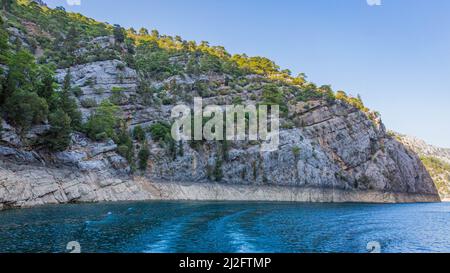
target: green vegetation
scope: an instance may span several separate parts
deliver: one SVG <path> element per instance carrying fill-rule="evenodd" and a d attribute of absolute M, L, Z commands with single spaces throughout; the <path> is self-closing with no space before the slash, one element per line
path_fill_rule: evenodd
<path fill-rule="evenodd" d="M 13 125 L 20 129 L 21 134 L 25 135 L 30 128 L 34 125 L 42 124 L 48 121 L 51 126 L 49 136 L 45 139 L 49 140 L 53 136 L 57 135 L 61 139 L 50 141 L 44 141 L 49 149 L 56 150 L 63 150 L 70 144 L 70 135 L 73 129 L 78 127 L 81 122 L 81 116 L 77 111 L 77 107 L 75 101 L 71 99 L 65 89 L 61 92 L 55 92 L 56 84 L 54 78 L 54 66 L 36 64 L 34 56 L 24 49 L 20 48 L 16 51 L 9 51 L 7 43 L 6 45 L 9 58 L 2 59 L 8 67 L 8 71 L 5 76 L 0 78 L 1 82 L 0 105 L 3 117 Z"/>
<path fill-rule="evenodd" d="M 287 115 L 288 111 L 288 107 L 285 101 L 283 94 L 277 86 L 273 84 L 268 84 L 270 85 L 265 85 L 263 89 L 262 100 L 262 104 L 267 105 L 279 105 L 280 109 L 280 113 Z"/>
<path fill-rule="evenodd" d="M 71 139 L 72 128 L 71 127 L 71 119 L 68 114 L 59 109 L 49 115 L 49 122 L 51 126 L 50 130 L 45 138 L 45 143 L 48 148 L 54 151 L 63 151 L 70 145 Z"/>
<path fill-rule="evenodd" d="M 77 13 L 66 12 L 61 6 L 54 9 L 39 5 L 33 1 L 29 0 L 19 0 L 15 1 L 9 0 L 3 0 L 3 3 L 8 2 L 6 10 L 9 12 L 6 15 L 8 19 L 7 24 L 12 27 L 16 27 L 21 31 L 28 34 L 29 44 L 33 45 L 32 50 L 40 48 L 45 52 L 39 61 L 47 63 L 52 62 L 57 64 L 61 67 L 67 67 L 74 64 L 82 63 L 83 59 L 74 55 L 76 51 L 80 46 L 80 42 L 93 38 L 112 34 L 114 28 L 106 23 L 101 23 Z M 27 26 L 22 25 L 22 22 L 28 22 Z"/>
<path fill-rule="evenodd" d="M 103 101 L 90 117 L 85 125 L 85 131 L 89 137 L 95 140 L 104 140 L 108 138 L 113 138 L 115 135 L 115 130 L 119 124 L 118 116 L 121 109 L 116 106 L 108 101 Z"/>
<path fill-rule="evenodd" d="M 146 78 L 151 79 L 164 79 L 169 77 L 178 73 L 180 69 L 178 66 L 171 64 L 170 59 L 169 61 L 170 56 L 168 52 L 160 48 L 154 43 L 143 43 L 137 47 L 136 63 L 136 67 L 141 74 Z"/>
<path fill-rule="evenodd" d="M 110 100 L 113 104 L 118 105 L 122 105 L 126 103 L 127 102 L 127 98 L 124 93 L 124 89 L 119 87 L 113 87 L 111 91 L 112 93 Z"/>
<path fill-rule="evenodd" d="M 38 67 L 35 63 L 34 57 L 26 50 L 21 49 L 18 51 L 13 53 L 10 58 L 6 65 L 7 65 L 9 69 L 3 84 L 3 90 L 0 102 L 5 102 L 15 92 L 19 90 L 30 92 L 36 92 L 35 84 L 38 80 Z"/>
<path fill-rule="evenodd" d="M 133 135 L 134 139 L 140 142 L 141 142 L 145 141 L 146 137 L 146 135 L 144 130 L 141 126 L 137 125 L 133 130 Z"/>
<path fill-rule="evenodd" d="M 370 110 L 365 107 L 363 102 L 360 96 L 359 96 L 356 98 L 349 96 L 343 91 L 338 91 L 336 94 L 336 99 L 346 102 L 351 105 L 355 107 L 364 112 L 368 112 Z"/>
<path fill-rule="evenodd" d="M 6 11 L 10 11 L 14 1 L 12 0 L 1 0 L 1 8 Z"/>
<path fill-rule="evenodd" d="M 205 73 L 209 73 L 214 72 L 219 73 L 223 72 L 222 65 L 222 64 L 219 58 L 215 56 L 211 55 L 207 55 L 205 54 L 200 57 L 199 63 L 200 71 Z"/>
<path fill-rule="evenodd" d="M 171 138 L 171 128 L 169 124 L 162 122 L 158 122 L 150 127 L 150 129 L 149 129 L 152 136 L 153 140 L 158 142 L 168 140 L 166 139 Z"/>
<path fill-rule="evenodd" d="M 298 161 L 301 153 L 301 148 L 297 146 L 295 146 L 292 148 L 292 152 L 294 157 L 296 161 Z"/>
<path fill-rule="evenodd" d="M 116 41 L 116 42 L 120 43 L 124 43 L 125 41 L 126 36 L 125 35 L 125 30 L 119 25 L 114 25 L 113 32 L 114 37 Z"/>
<path fill-rule="evenodd" d="M 260 104 L 279 105 L 282 117 L 287 118 L 289 105 L 301 101 L 326 100 L 332 103 L 337 99 L 345 102 L 365 112 L 369 112 L 360 97 L 354 98 L 341 91 L 335 94 L 329 85 L 319 87 L 307 81 L 306 75 L 292 76 L 290 70 L 282 70 L 275 62 L 263 57 L 250 57 L 244 54 L 231 55 L 222 46 L 212 46 L 207 42 L 198 43 L 160 34 L 157 30 L 149 31 L 143 28 L 138 31 L 95 21 L 80 14 L 68 12 L 61 7 L 53 9 L 39 5 L 30 0 L 3 0 L 0 21 L 0 109 L 2 117 L 19 129 L 23 136 L 35 125 L 50 124 L 50 129 L 44 140 L 38 143 L 51 150 L 65 150 L 70 143 L 71 134 L 75 131 L 85 132 L 92 140 L 113 139 L 118 145 L 118 150 L 132 165 L 135 155 L 133 140 L 139 141 L 138 168 L 144 167 L 147 156 L 146 130 L 139 126 L 135 127 L 132 133 L 122 120 L 119 106 L 135 101 L 135 96 L 126 94 L 124 88 L 114 87 L 110 99 L 99 104 L 93 99 L 87 98 L 78 100 L 82 107 L 92 109 L 93 113 L 84 125 L 76 100 L 84 95 L 80 86 L 72 86 L 70 68 L 75 65 L 104 60 L 121 60 L 116 67 L 120 83 L 124 82 L 126 66 L 136 69 L 139 80 L 138 93 L 139 103 L 148 106 L 171 105 L 180 100 L 191 101 L 194 96 L 211 97 L 217 95 L 231 95 L 233 104 L 243 104 L 245 96 L 241 93 L 245 90 L 249 98 Z M 154 141 L 160 142 L 173 159 L 184 154 L 183 143 L 176 143 L 170 135 L 170 124 L 159 122 L 147 129 Z M 228 160 L 228 142 L 224 141 L 218 149 L 218 158 L 210 172 L 217 179 L 222 179 L 221 165 Z M 191 84 L 181 84 L 173 79 L 200 76 L 211 76 L 212 80 L 196 80 Z M 57 68 L 68 69 L 62 86 L 56 85 L 55 72 Z M 110 91 L 96 86 L 95 78 L 86 80 L 85 87 L 95 88 L 97 95 Z M 12 39 L 10 44 L 7 28 L 14 28 L 22 36 L 18 40 L 11 31 Z M 204 142 L 192 141 L 190 145 L 198 148 Z M 152 85 L 150 81 L 164 81 L 163 85 Z M 287 121 L 286 128 L 293 126 Z"/>
<path fill-rule="evenodd" d="M 4 23 L 2 18 L 0 16 L 0 64 L 7 64 L 9 56 L 8 38 L 8 34 L 4 28 Z M 3 73 L 0 69 L 0 74 L 4 74 Z"/>
<path fill-rule="evenodd" d="M 207 42 L 197 43 L 193 41 L 187 41 L 178 36 L 174 37 L 159 34 L 156 30 L 149 31 L 143 28 L 138 31 L 131 29 L 126 30 L 121 26 L 101 23 L 77 13 L 66 12 L 63 8 L 52 9 L 40 6 L 29 0 L 21 0 L 17 3 L 13 3 L 9 9 L 13 13 L 8 13 L 8 25 L 18 27 L 25 32 L 30 31 L 21 25 L 22 20 L 35 24 L 37 29 L 28 35 L 36 46 L 42 49 L 45 53 L 41 61 L 52 62 L 61 67 L 67 67 L 71 65 L 100 60 L 113 59 L 122 59 L 129 65 L 136 68 L 143 78 L 160 80 L 185 73 L 194 75 L 216 73 L 226 74 L 235 79 L 241 79 L 247 75 L 256 74 L 264 77 L 264 81 L 271 82 L 279 87 L 288 86 L 288 90 L 281 90 L 267 97 L 262 98 L 262 103 L 280 103 L 284 114 L 287 110 L 287 92 L 293 93 L 298 100 L 305 100 L 321 98 L 333 100 L 335 95 L 329 86 L 318 87 L 306 81 L 306 76 L 302 73 L 294 78 L 289 70 L 283 70 L 271 60 L 263 57 L 250 57 L 244 54 L 231 55 L 222 46 L 212 46 Z M 116 44 L 110 47 L 101 49 L 91 48 L 89 43 L 93 38 L 110 35 L 115 38 Z M 75 52 L 82 47 L 87 48 L 89 52 L 86 57 Z M 162 101 L 166 104 L 174 103 L 165 97 Z M 115 99 L 111 99 L 112 103 L 116 103 Z"/>
<path fill-rule="evenodd" d="M 98 106 L 98 105 L 95 99 L 90 98 L 86 98 L 86 99 L 80 101 L 81 106 L 85 108 L 94 108 Z"/>
<path fill-rule="evenodd" d="M 442 172 L 447 171 L 445 172 L 450 172 L 450 164 L 447 163 L 437 158 L 433 157 L 421 157 L 422 162 L 427 166 L 431 167 L 432 169 L 437 171 Z"/>
<path fill-rule="evenodd" d="M 283 70 L 271 60 L 263 57 L 250 57 L 244 54 L 231 55 L 222 46 L 212 46 L 207 42 L 197 43 L 193 41 L 187 41 L 178 36 L 174 37 L 162 35 L 156 30 L 149 31 L 143 28 L 138 31 L 131 29 L 125 30 L 122 26 L 102 23 L 75 13 L 66 12 L 63 8 L 50 9 L 46 7 L 42 7 L 29 0 L 22 0 L 17 4 L 13 4 L 8 15 L 8 25 L 18 27 L 23 31 L 28 33 L 34 44 L 45 52 L 44 56 L 40 58 L 41 62 L 53 62 L 59 67 L 68 67 L 72 65 L 101 60 L 114 59 L 119 59 L 136 69 L 142 79 L 163 80 L 175 75 L 181 76 L 185 73 L 193 75 L 206 74 L 224 74 L 228 76 L 226 86 L 231 82 L 236 89 L 244 87 L 237 82 L 265 82 L 272 86 L 267 87 L 262 98 L 254 98 L 265 104 L 279 104 L 282 114 L 287 115 L 288 104 L 293 94 L 297 101 L 307 101 L 313 99 L 325 99 L 331 101 L 335 100 L 335 95 L 329 86 L 317 87 L 306 80 L 306 75 L 302 73 L 294 78 L 289 70 Z M 116 43 L 106 48 L 98 48 L 90 43 L 93 38 L 111 35 L 115 38 Z M 146 106 L 154 103 L 153 96 L 154 92 L 148 88 L 142 88 L 142 93 L 145 97 Z M 203 86 L 194 89 L 202 96 L 209 96 L 215 89 Z M 124 97 L 118 91 L 111 99 L 112 103 L 120 105 L 124 102 Z M 33 23 L 37 29 L 31 32 L 20 24 L 23 20 Z M 357 100 L 351 98 L 343 100 L 361 109 L 367 109 Z M 159 98 L 164 105 L 173 104 L 176 98 L 163 96 Z M 244 77 L 255 74 L 262 77 L 248 80 Z M 87 49 L 87 53 L 77 53 L 81 47 Z M 125 66 L 119 65 L 117 70 L 123 70 Z M 75 93 L 76 97 L 80 95 L 80 91 Z M 229 92 L 223 89 L 223 93 Z"/>
<path fill-rule="evenodd" d="M 168 152 L 168 155 L 174 160 L 176 159 L 177 155 L 177 146 L 175 140 L 172 138 L 171 133 L 171 127 L 169 124 L 162 122 L 158 122 L 150 127 L 149 129 L 151 134 L 154 141 L 159 142 L 162 146 L 166 148 Z"/>
<path fill-rule="evenodd" d="M 82 96 L 83 94 L 83 89 L 82 91 L 81 87 L 77 86 L 77 87 L 72 88 L 72 93 L 78 98 Z"/>
<path fill-rule="evenodd" d="M 450 194 L 450 186 L 449 188 L 450 180 L 450 164 L 438 158 L 434 157 L 426 156 L 421 156 L 421 160 L 425 166 L 432 177 L 440 193 L 446 195 Z"/>
<path fill-rule="evenodd" d="M 48 107 L 47 103 L 44 98 L 39 97 L 36 93 L 32 92 L 25 91 L 18 89 L 11 94 L 6 100 L 4 106 L 4 110 L 7 120 L 17 127 L 20 128 L 22 133 L 26 133 L 30 129 L 33 124 L 38 124 L 43 122 L 46 120 L 48 113 Z"/>
<path fill-rule="evenodd" d="M 134 157 L 135 155 L 133 142 L 129 132 L 126 127 L 126 124 L 123 122 L 119 122 L 119 127 L 117 131 L 118 131 L 113 137 L 115 141 L 115 142 L 118 146 L 118 153 L 126 159 L 129 163 L 131 166 L 133 172 L 135 167 L 134 162 Z"/>
<path fill-rule="evenodd" d="M 55 67 L 51 64 L 45 65 L 37 63 L 31 52 L 17 40 L 12 48 L 8 43 L 8 36 L 4 28 L 12 24 L 24 32 L 28 32 L 17 22 L 18 18 L 30 18 L 34 16 L 38 19 L 43 19 L 41 7 L 25 1 L 19 1 L 19 5 L 14 1 L 8 1 L 7 10 L 15 15 L 7 14 L 7 23 L 0 21 L 1 28 L 0 33 L 0 62 L 7 66 L 8 70 L 0 72 L 0 106 L 3 117 L 10 123 L 19 129 L 23 137 L 33 125 L 43 124 L 48 122 L 50 129 L 44 138 L 31 145 L 39 144 L 51 150 L 65 150 L 70 143 L 70 136 L 73 131 L 81 128 L 81 115 L 79 111 L 70 86 L 70 72 L 68 72 L 60 91 L 57 92 L 58 87 L 54 78 Z M 29 44 L 35 44 L 30 36 Z"/>
<path fill-rule="evenodd" d="M 61 91 L 58 95 L 58 104 L 56 108 L 58 108 L 65 112 L 69 116 L 71 120 L 71 127 L 74 129 L 81 129 L 82 123 L 82 115 L 78 108 L 78 106 L 72 92 L 71 83 L 71 76 L 70 71 L 67 71 Z"/>
<path fill-rule="evenodd" d="M 139 158 L 138 165 L 138 166 L 141 171 L 145 171 L 147 168 L 148 160 L 150 156 L 150 154 L 147 143 L 141 149 L 138 154 L 138 160 Z"/>

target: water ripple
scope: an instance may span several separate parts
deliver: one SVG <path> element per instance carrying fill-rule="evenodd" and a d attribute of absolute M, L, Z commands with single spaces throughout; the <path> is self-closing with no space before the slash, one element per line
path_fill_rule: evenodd
<path fill-rule="evenodd" d="M 50 206 L 31 209 L 0 212 L 0 252 L 64 252 L 66 244 L 70 241 L 79 241 L 83 252 L 159 252 L 225 252 L 229 253 L 256 252 L 366 252 L 367 242 L 376 241 L 381 244 L 383 252 L 450 252 L 450 204 L 371 205 L 367 204 L 313 204 L 267 203 L 203 202 L 143 202 L 137 203 L 98 204 Z"/>

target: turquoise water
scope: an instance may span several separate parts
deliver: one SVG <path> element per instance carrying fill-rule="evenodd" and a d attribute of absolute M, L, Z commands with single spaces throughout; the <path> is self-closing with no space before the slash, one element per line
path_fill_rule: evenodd
<path fill-rule="evenodd" d="M 266 253 L 291 252 L 367 252 L 367 244 L 374 241 L 379 243 L 382 252 L 450 252 L 450 204 L 411 204 L 389 205 L 355 204 L 315 204 L 267 203 L 192 202 L 147 202 L 137 203 L 95 204 L 51 206 L 31 209 L 0 212 L 0 252 L 66 252 L 67 242 L 78 241 L 82 252 L 134 252 L 143 253 L 204 252 L 261 252 Z"/>

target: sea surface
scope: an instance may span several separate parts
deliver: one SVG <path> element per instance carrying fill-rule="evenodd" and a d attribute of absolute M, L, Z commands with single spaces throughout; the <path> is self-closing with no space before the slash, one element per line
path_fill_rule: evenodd
<path fill-rule="evenodd" d="M 225 202 L 143 202 L 137 203 L 89 204 L 48 206 L 30 209 L 4 211 L 0 213 L 0 252 L 34 252 L 54 253 L 69 252 L 68 248 L 77 251 L 92 253 L 187 253 L 205 253 L 214 252 L 237 253 L 243 252 L 262 253 L 287 253 L 338 252 L 365 253 L 369 251 L 392 252 L 450 252 L 450 203 L 381 205 L 369 204 L 313 204 L 291 203 L 247 203 Z"/>

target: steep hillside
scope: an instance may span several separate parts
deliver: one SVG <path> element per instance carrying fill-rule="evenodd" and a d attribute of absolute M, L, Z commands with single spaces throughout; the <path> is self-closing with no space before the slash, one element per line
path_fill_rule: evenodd
<path fill-rule="evenodd" d="M 386 133 L 378 114 L 368 110 L 360 99 L 348 95 L 342 91 L 334 92 L 330 86 L 315 86 L 302 74 L 294 78 L 288 70 L 282 70 L 273 62 L 265 58 L 229 54 L 224 48 L 162 35 L 155 31 L 126 29 L 97 22 L 78 14 L 68 13 L 61 8 L 50 9 L 33 1 L 22 0 L 5 6 L 2 14 L 3 26 L 0 38 L 2 69 L 0 101 L 2 113 L 2 128 L 0 138 L 0 207 L 19 207 L 50 203 L 159 199 L 311 201 L 322 202 L 363 201 L 368 202 L 393 202 L 438 201 L 439 197 L 430 176 L 416 155 Z M 192 141 L 176 142 L 170 137 L 171 109 L 180 102 L 191 106 L 195 97 L 202 97 L 205 104 L 226 104 L 280 105 L 281 127 L 279 150 L 272 152 L 261 152 L 262 141 Z"/>
<path fill-rule="evenodd" d="M 395 133 L 393 133 L 400 142 L 413 151 L 419 155 L 422 161 L 427 169 L 431 175 L 434 181 L 443 200 L 450 201 L 450 149 L 441 148 L 430 145 L 425 142 L 425 141 L 412 137 Z"/>

